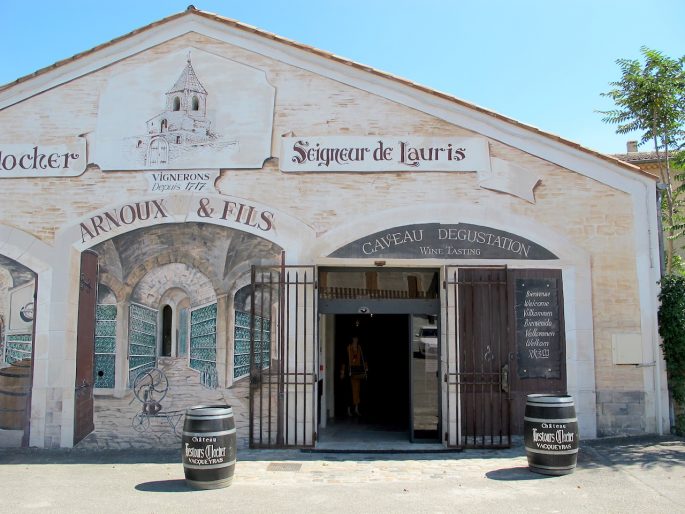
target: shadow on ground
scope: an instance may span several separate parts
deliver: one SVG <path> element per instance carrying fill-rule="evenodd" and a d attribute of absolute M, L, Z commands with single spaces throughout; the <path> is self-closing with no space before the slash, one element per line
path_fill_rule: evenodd
<path fill-rule="evenodd" d="M 645 468 L 685 466 L 685 439 L 671 436 L 663 437 L 635 437 L 582 441 L 578 457 L 578 468 L 640 466 Z M 43 464 L 181 464 L 180 443 L 178 450 L 162 449 L 158 450 L 142 449 L 108 450 L 15 448 L 11 449 L 0 449 L 0 465 Z M 338 453 L 310 452 L 291 449 L 287 450 L 265 450 L 237 449 L 237 461 L 281 461 L 402 461 L 451 460 L 458 461 L 468 459 L 517 459 L 525 456 L 525 449 L 519 444 L 509 449 L 448 451 L 433 453 Z M 513 467 L 493 471 L 491 478 L 495 480 L 521 480 L 525 473 L 529 473 L 525 467 Z M 531 478 L 540 478 L 531 473 Z"/>
<path fill-rule="evenodd" d="M 673 467 L 685 467 L 685 439 L 674 436 L 654 437 L 641 436 L 637 437 L 611 438 L 594 440 L 582 444 L 578 460 L 578 467 L 608 466 L 613 467 L 638 466 L 646 469 L 654 467 L 668 468 Z"/>
<path fill-rule="evenodd" d="M 504 468 L 491 471 L 485 474 L 486 477 L 492 480 L 505 481 L 518 481 L 541 480 L 555 478 L 555 477 L 548 475 L 544 475 L 530 471 L 527 466 L 518 466 L 520 467 Z"/>
<path fill-rule="evenodd" d="M 183 479 L 178 479 L 174 480 L 167 480 L 147 482 L 136 485 L 134 489 L 144 492 L 152 492 L 157 493 L 162 492 L 166 493 L 181 492 L 186 492 L 194 490 L 193 488 L 189 487 Z"/>

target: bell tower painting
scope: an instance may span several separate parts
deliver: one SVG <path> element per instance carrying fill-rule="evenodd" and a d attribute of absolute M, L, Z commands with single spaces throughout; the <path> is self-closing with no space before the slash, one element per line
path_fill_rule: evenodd
<path fill-rule="evenodd" d="M 271 154 L 271 137 L 275 91 L 262 71 L 204 51 L 198 48 L 185 48 L 113 75 L 108 81 L 101 97 L 95 161 L 105 171 L 129 170 L 204 169 L 233 167 L 258 169 Z"/>
<path fill-rule="evenodd" d="M 207 117 L 207 91 L 198 78 L 192 64 L 189 52 L 187 63 L 179 77 L 171 88 L 165 93 L 166 99 L 166 109 L 146 122 L 147 128 L 147 135 L 139 138 L 135 145 L 139 152 L 145 152 L 145 166 L 166 165 L 185 145 L 203 145 L 217 140 L 219 136 L 211 132 L 211 121 Z M 236 145 L 238 140 L 227 143 Z"/>

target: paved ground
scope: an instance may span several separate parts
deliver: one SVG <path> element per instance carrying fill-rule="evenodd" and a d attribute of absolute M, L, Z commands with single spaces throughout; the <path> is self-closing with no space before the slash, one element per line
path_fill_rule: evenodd
<path fill-rule="evenodd" d="M 115 451 L 55 450 L 0 450 L 0 512 L 305 512 L 508 512 L 632 512 L 685 513 L 685 440 L 679 437 L 614 439 L 582 443 L 576 472 L 562 477 L 547 477 L 529 472 L 522 447 L 496 451 L 469 450 L 458 453 L 392 454 L 328 454 L 293 451 L 239 451 L 233 484 L 228 489 L 197 491 L 186 488 L 179 452 L 140 450 Z"/>

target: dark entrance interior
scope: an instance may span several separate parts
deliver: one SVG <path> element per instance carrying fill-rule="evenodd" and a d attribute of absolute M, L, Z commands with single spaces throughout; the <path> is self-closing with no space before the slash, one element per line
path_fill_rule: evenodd
<path fill-rule="evenodd" d="M 372 425 L 381 429 L 409 432 L 410 424 L 410 316 L 389 314 L 365 315 L 335 315 L 335 366 L 336 371 L 335 400 L 335 416 L 338 421 L 348 420 L 357 424 Z M 349 376 L 345 375 L 341 380 L 341 369 L 346 362 L 347 346 L 354 335 L 358 337 L 368 369 L 367 379 L 362 381 L 360 410 L 361 416 L 349 417 L 347 408 L 351 403 L 351 388 Z"/>

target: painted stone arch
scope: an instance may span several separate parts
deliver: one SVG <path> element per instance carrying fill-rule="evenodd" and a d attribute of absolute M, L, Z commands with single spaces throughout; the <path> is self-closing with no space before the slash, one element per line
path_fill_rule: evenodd
<path fill-rule="evenodd" d="M 33 342 L 33 329 L 35 308 L 34 299 L 35 294 L 36 274 L 32 271 L 15 260 L 0 255 L 0 367 L 16 365 L 21 362 L 31 365 Z"/>
<path fill-rule="evenodd" d="M 439 203 L 407 209 L 391 209 L 378 212 L 372 217 L 359 216 L 350 218 L 342 225 L 321 236 L 310 249 L 310 256 L 321 256 L 318 263 L 337 266 L 352 265 L 368 265 L 380 257 L 386 266 L 405 267 L 407 263 L 438 267 L 455 266 L 486 266 L 506 264 L 509 268 L 550 269 L 560 273 L 563 290 L 563 309 L 565 340 L 566 385 L 568 393 L 584 400 L 587 407 L 583 414 L 588 433 L 595 433 L 596 425 L 594 394 L 595 388 L 595 373 L 592 301 L 592 270 L 589 250 L 579 246 L 562 231 L 546 224 L 545 220 L 514 214 L 509 210 L 493 208 L 487 205 L 471 205 L 462 200 L 452 203 Z M 407 246 L 412 245 L 420 252 L 425 248 L 436 248 L 437 244 L 425 244 L 426 238 L 416 244 L 419 229 L 443 230 L 446 246 L 450 244 L 450 229 L 455 229 L 453 234 L 457 239 L 461 236 L 455 231 L 464 228 L 493 235 L 489 243 L 498 244 L 517 238 L 540 251 L 535 254 L 484 258 L 479 255 L 463 255 L 453 259 L 438 253 L 407 256 Z M 376 253 L 364 253 L 366 243 L 383 251 Z M 506 251 L 519 250 L 519 245 Z"/>
<path fill-rule="evenodd" d="M 512 260 L 532 260 L 582 263 L 589 260 L 589 253 L 575 244 L 557 230 L 546 226 L 537 220 L 477 205 L 464 205 L 456 202 L 451 204 L 435 204 L 430 207 L 418 207 L 412 210 L 394 209 L 379 212 L 372 218 L 350 218 L 345 224 L 332 230 L 318 240 L 311 250 L 314 255 L 343 259 L 437 259 L 456 263 L 465 261 Z M 422 251 L 436 242 L 427 237 L 428 232 L 434 232 L 436 241 L 447 246 L 451 242 L 468 243 L 469 238 L 478 243 L 478 232 L 491 237 L 480 245 L 488 254 L 464 253 L 452 255 Z M 419 236 L 422 230 L 423 239 Z"/>
<path fill-rule="evenodd" d="M 183 222 L 147 226 L 120 233 L 87 249 L 98 254 L 99 270 L 98 313 L 111 311 L 108 319 L 97 318 L 95 375 L 104 368 L 101 348 L 107 343 L 114 342 L 114 387 L 109 383 L 96 385 L 95 408 L 100 414 L 95 424 L 96 437 L 82 441 L 79 445 L 96 444 L 97 440 L 135 440 L 140 437 L 135 428 L 145 429 L 144 423 L 135 424 L 140 419 L 140 404 L 131 401 L 131 391 L 137 377 L 155 367 L 163 371 L 168 380 L 169 392 L 162 403 L 163 409 L 182 409 L 193 404 L 223 401 L 229 385 L 233 394 L 245 395 L 244 386 L 232 388 L 234 329 L 233 297 L 237 278 L 248 276 L 251 264 L 277 263 L 282 251 L 279 245 L 253 234 L 211 223 Z M 241 405 L 241 397 L 232 403 Z M 129 398 L 125 406 L 120 398 Z"/>
<path fill-rule="evenodd" d="M 35 251 L 43 249 L 45 245 L 24 232 L 0 226 L 0 239 L 3 243 L 0 252 L 0 407 L 0 435 L 5 445 L 18 447 L 28 443 L 32 393 L 34 386 L 33 376 L 37 314 L 36 302 L 38 273 L 29 267 L 37 264 L 35 256 L 27 251 L 33 246 Z"/>

